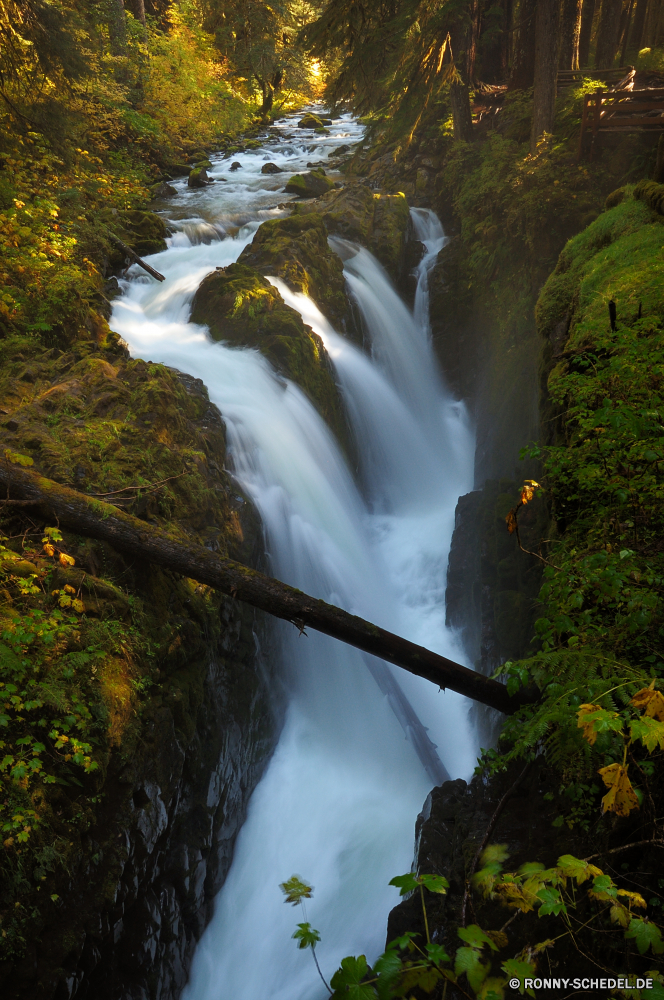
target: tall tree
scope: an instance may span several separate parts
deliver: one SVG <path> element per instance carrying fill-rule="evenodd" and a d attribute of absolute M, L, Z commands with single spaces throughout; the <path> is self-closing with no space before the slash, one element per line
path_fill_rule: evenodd
<path fill-rule="evenodd" d="M 583 0 L 562 0 L 560 43 L 559 68 L 563 70 L 575 70 L 579 68 L 579 48 Z"/>
<path fill-rule="evenodd" d="M 146 26 L 146 17 L 144 0 L 130 0 L 131 11 L 135 19 L 141 23 L 145 29 Z"/>
<path fill-rule="evenodd" d="M 535 27 L 537 4 L 537 0 L 520 0 L 515 28 L 514 54 L 511 77 L 509 83 L 510 89 L 527 89 L 533 85 L 535 64 Z"/>
<path fill-rule="evenodd" d="M 579 68 L 584 68 L 588 66 L 590 61 L 590 51 L 595 11 L 595 0 L 583 0 L 579 42 Z"/>
<path fill-rule="evenodd" d="M 602 0 L 602 5 L 597 34 L 597 43 L 595 59 L 595 66 L 599 69 L 605 69 L 613 67 L 618 50 L 619 42 L 620 22 L 623 4 L 623 0 Z"/>
<path fill-rule="evenodd" d="M 557 83 L 558 53 L 558 33 L 560 8 L 558 0 L 538 0 L 536 13 L 535 36 L 535 60 L 533 116 L 530 145 L 532 154 L 536 152 L 538 142 L 544 133 L 550 133 L 553 129 Z"/>
<path fill-rule="evenodd" d="M 636 0 L 636 8 L 630 33 L 627 51 L 630 58 L 634 58 L 641 48 L 645 29 L 646 17 L 648 6 L 648 0 Z"/>

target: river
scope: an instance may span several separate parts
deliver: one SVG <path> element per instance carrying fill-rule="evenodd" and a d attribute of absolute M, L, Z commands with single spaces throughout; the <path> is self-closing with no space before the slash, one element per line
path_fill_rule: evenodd
<path fill-rule="evenodd" d="M 331 240 L 343 257 L 348 289 L 361 316 L 369 350 L 365 354 L 334 330 L 312 302 L 274 279 L 283 296 L 323 338 L 333 363 L 359 457 L 359 469 L 351 471 L 337 442 L 303 392 L 274 373 L 258 351 L 233 349 L 209 339 L 206 329 L 189 323 L 191 299 L 205 274 L 236 260 L 263 220 L 288 214 L 285 179 L 342 146 L 362 139 L 362 127 L 348 115 L 335 120 L 325 137 L 296 127 L 297 117 L 285 118 L 264 135 L 262 147 L 226 158 L 212 156 L 214 185 L 191 191 L 181 179 L 164 212 L 174 233 L 166 250 L 149 260 L 167 279 L 161 284 L 132 267 L 109 323 L 127 342 L 133 356 L 173 366 L 203 380 L 227 425 L 229 468 L 261 514 L 271 571 L 276 577 L 454 659 L 464 661 L 454 635 L 445 628 L 445 580 L 456 500 L 472 488 L 474 434 L 463 405 L 449 395 L 429 339 L 428 273 L 445 238 L 438 219 L 426 209 L 412 209 L 413 230 L 428 250 L 419 267 L 415 310 L 407 309 L 379 264 L 366 249 Z M 388 880 L 411 869 L 415 819 L 432 784 L 447 777 L 470 777 L 478 749 L 464 699 L 314 632 L 303 638 L 290 626 L 274 624 L 275 655 L 280 657 L 289 694 L 285 722 L 275 753 L 251 799 L 228 877 L 216 901 L 214 916 L 197 947 L 184 1000 L 320 1000 L 327 995 L 308 952 L 290 939 L 302 912 L 285 904 L 278 884 L 297 872 L 316 887 L 306 915 L 323 937 L 315 952 L 328 979 L 344 955 L 365 953 L 370 961 L 383 949 L 387 914 L 399 896 Z M 268 159 L 290 173 L 263 175 L 260 169 Z"/>

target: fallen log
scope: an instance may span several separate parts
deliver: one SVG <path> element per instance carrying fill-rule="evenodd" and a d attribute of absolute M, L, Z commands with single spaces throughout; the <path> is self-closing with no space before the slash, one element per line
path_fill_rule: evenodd
<path fill-rule="evenodd" d="M 133 249 L 126 244 L 118 237 L 114 233 L 109 233 L 109 237 L 122 249 L 125 254 L 148 273 L 159 281 L 165 281 L 165 276 L 158 272 L 139 257 Z"/>
<path fill-rule="evenodd" d="M 30 470 L 0 458 L 0 491 L 6 499 L 0 500 L 0 511 L 5 504 L 34 505 L 42 515 L 81 534 L 103 540 L 118 549 L 211 587 L 293 624 L 302 631 L 308 626 L 429 680 L 444 689 L 448 688 L 506 714 L 514 712 L 521 702 L 508 694 L 503 685 L 427 649 L 232 560 L 219 557 L 198 544 L 182 542 L 166 529 L 153 526 L 120 510 L 112 504 L 90 497 L 54 482 Z"/>

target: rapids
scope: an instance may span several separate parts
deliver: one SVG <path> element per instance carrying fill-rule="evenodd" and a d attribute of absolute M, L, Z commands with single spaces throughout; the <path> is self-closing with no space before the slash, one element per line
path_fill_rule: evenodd
<path fill-rule="evenodd" d="M 111 326 L 128 342 L 132 355 L 168 364 L 202 379 L 227 423 L 230 470 L 260 511 L 273 575 L 459 661 L 463 655 L 445 624 L 445 576 L 457 498 L 472 489 L 473 435 L 464 408 L 450 397 L 433 355 L 428 329 L 428 273 L 445 238 L 438 219 L 426 209 L 412 210 L 413 228 L 427 250 L 419 269 L 414 313 L 404 305 L 384 271 L 367 250 L 338 241 L 349 289 L 363 321 L 368 354 L 343 339 L 310 300 L 272 278 L 284 297 L 323 338 L 333 362 L 360 460 L 356 476 L 349 470 L 337 442 L 301 390 L 274 373 L 261 354 L 210 342 L 205 329 L 188 322 L 191 298 L 206 272 L 234 261 L 264 219 L 286 214 L 289 197 L 279 191 L 290 174 L 262 175 L 259 168 L 268 160 L 294 173 L 344 143 L 361 140 L 362 127 L 345 115 L 321 138 L 285 119 L 267 134 L 262 148 L 233 156 L 242 166 L 231 173 L 229 159 L 213 156 L 213 186 L 190 192 L 183 180 L 164 210 L 174 231 L 167 249 L 149 260 L 167 278 L 161 285 L 132 268 L 112 311 Z M 365 953 L 370 962 L 383 948 L 387 913 L 399 898 L 389 879 L 411 868 L 414 821 L 433 782 L 471 774 L 477 750 L 464 699 L 314 632 L 304 637 L 280 622 L 273 630 L 289 696 L 285 722 L 275 753 L 253 795 L 228 876 L 194 958 L 185 1000 L 318 1000 L 327 995 L 310 956 L 290 939 L 302 912 L 285 905 L 278 884 L 297 872 L 316 887 L 306 915 L 322 935 L 316 953 L 328 979 L 344 955 Z"/>

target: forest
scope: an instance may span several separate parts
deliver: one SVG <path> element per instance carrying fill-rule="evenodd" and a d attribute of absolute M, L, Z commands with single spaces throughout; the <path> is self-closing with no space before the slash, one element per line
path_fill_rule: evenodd
<path fill-rule="evenodd" d="M 0 0 L 0 867 L 0 993 L 9 1000 L 426 1000 L 505 1000 L 511 996 L 664 998 L 664 563 L 664 1 L 649 0 Z"/>

